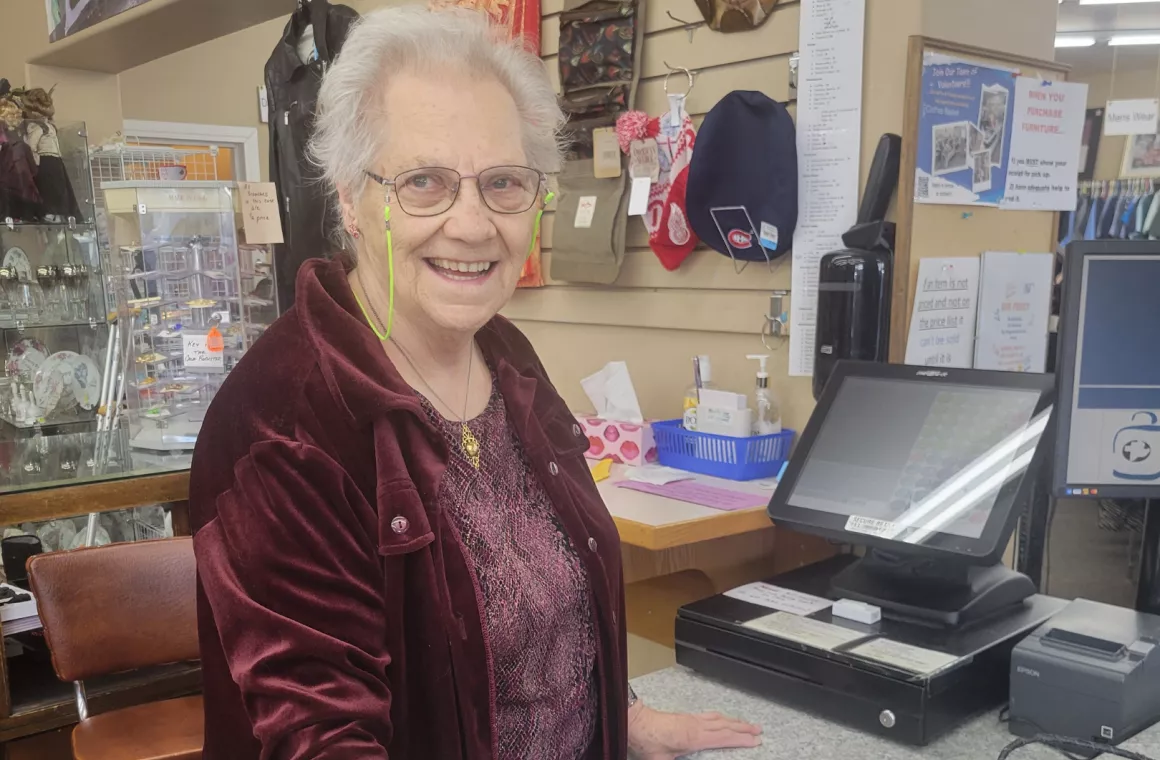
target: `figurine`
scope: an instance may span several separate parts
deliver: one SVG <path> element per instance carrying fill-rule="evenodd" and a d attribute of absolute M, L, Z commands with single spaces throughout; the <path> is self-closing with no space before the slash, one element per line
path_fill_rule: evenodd
<path fill-rule="evenodd" d="M 22 92 L 20 98 L 26 123 L 24 139 L 31 149 L 38 168 L 35 179 L 42 201 L 45 220 L 53 222 L 63 222 L 70 218 L 81 219 L 79 206 L 61 154 L 58 132 L 53 120 L 55 113 L 51 92 L 40 87 Z"/>
<path fill-rule="evenodd" d="M 24 142 L 21 132 L 23 125 L 23 113 L 20 105 L 11 97 L 0 97 L 0 221 L 6 218 L 29 220 L 40 218 L 43 213 L 42 199 L 36 182 L 37 168 L 32 149 Z"/>

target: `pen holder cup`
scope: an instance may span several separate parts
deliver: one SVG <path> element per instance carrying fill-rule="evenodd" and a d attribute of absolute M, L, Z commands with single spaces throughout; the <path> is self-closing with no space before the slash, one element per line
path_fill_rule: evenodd
<path fill-rule="evenodd" d="M 681 419 L 656 422 L 652 424 L 659 464 L 687 471 L 738 481 L 775 477 L 788 458 L 796 432 L 785 428 L 781 433 L 740 438 L 684 430 Z"/>

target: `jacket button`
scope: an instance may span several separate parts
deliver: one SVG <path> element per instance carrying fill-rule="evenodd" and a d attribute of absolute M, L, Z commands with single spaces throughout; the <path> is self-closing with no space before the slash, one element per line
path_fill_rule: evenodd
<path fill-rule="evenodd" d="M 583 434 L 582 430 L 579 424 L 574 424 L 572 430 L 575 437 L 581 437 Z"/>
<path fill-rule="evenodd" d="M 549 470 L 552 476 L 557 476 L 559 473 L 559 469 L 557 464 L 554 461 L 549 464 Z"/>
<path fill-rule="evenodd" d="M 598 549 L 598 544 L 595 538 L 590 537 L 588 541 L 588 546 L 591 551 L 596 552 Z"/>
<path fill-rule="evenodd" d="M 409 528 L 409 522 L 405 517 L 397 516 L 390 523 L 392 531 L 398 534 L 404 534 Z"/>

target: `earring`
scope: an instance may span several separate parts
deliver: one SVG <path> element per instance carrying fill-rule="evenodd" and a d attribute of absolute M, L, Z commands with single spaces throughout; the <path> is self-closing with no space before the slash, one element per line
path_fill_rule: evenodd
<path fill-rule="evenodd" d="M 351 237 L 357 240 L 362 236 L 357 226 L 352 224 L 347 229 Z"/>

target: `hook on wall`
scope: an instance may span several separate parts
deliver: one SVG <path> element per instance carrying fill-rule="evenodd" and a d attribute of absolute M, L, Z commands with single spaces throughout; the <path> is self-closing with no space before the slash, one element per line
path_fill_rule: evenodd
<path fill-rule="evenodd" d="M 684 74 L 687 78 L 687 89 L 683 95 L 687 97 L 691 92 L 695 83 L 696 72 L 683 67 L 675 67 L 669 64 L 665 61 L 661 61 L 668 70 L 663 85 L 665 94 L 669 95 L 669 79 L 675 74 Z"/>
<path fill-rule="evenodd" d="M 690 43 L 692 42 L 695 33 L 697 29 L 704 25 L 704 21 L 698 22 L 688 22 L 673 15 L 672 10 L 666 10 L 666 15 L 673 21 L 681 25 L 681 27 L 686 31 Z"/>

